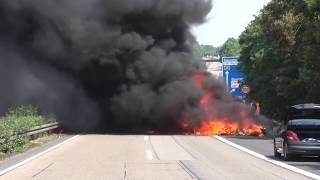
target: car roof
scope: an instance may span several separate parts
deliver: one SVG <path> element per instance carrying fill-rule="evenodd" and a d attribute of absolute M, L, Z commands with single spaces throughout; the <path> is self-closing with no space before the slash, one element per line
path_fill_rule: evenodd
<path fill-rule="evenodd" d="M 295 109 L 320 109 L 320 104 L 308 103 L 310 104 L 300 104 L 292 106 L 291 107 Z"/>

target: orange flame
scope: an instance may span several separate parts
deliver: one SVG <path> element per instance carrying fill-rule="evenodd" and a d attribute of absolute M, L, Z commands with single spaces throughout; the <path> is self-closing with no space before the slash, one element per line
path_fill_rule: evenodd
<path fill-rule="evenodd" d="M 194 128 L 194 135 L 232 135 L 237 133 L 241 135 L 248 135 L 263 136 L 263 126 L 257 124 L 244 113 L 244 111 L 239 113 L 238 117 L 238 121 L 235 122 L 227 118 L 230 117 L 227 113 L 224 118 L 218 119 L 211 119 L 210 117 L 218 110 L 211 108 L 210 103 L 214 102 L 215 98 L 214 93 L 210 91 L 205 91 L 203 87 L 203 82 L 205 78 L 204 73 L 197 73 L 193 78 L 195 83 L 195 87 L 204 90 L 204 94 L 199 100 L 199 105 L 204 115 L 210 119 L 209 120 L 205 119 L 197 126 L 199 127 Z M 181 127 L 186 129 L 190 127 L 188 123 L 189 122 L 188 117 L 185 113 L 184 117 L 181 123 Z"/>
<path fill-rule="evenodd" d="M 242 132 L 246 135 L 252 135 L 259 136 L 263 136 L 263 126 L 252 123 L 251 125 L 247 127 L 242 129 Z"/>
<path fill-rule="evenodd" d="M 198 73 L 197 74 L 192 77 L 194 78 L 192 78 L 195 84 L 195 85 L 198 89 L 202 89 L 203 85 L 204 78 L 204 74 L 200 72 Z"/>
<path fill-rule="evenodd" d="M 213 120 L 212 121 L 202 122 L 199 128 L 195 129 L 195 134 L 198 135 L 232 135 L 238 129 L 239 125 L 235 123 L 227 123 L 222 120 L 216 120 L 218 121 Z"/>
<path fill-rule="evenodd" d="M 206 105 L 211 101 L 212 101 L 213 94 L 208 92 L 209 93 L 207 93 L 201 97 L 200 101 L 200 105 Z"/>
<path fill-rule="evenodd" d="M 205 121 L 201 123 L 199 127 L 194 130 L 194 134 L 197 135 L 232 135 L 237 134 L 242 135 L 246 135 L 251 136 L 249 135 L 258 136 L 263 136 L 263 126 L 253 123 L 253 121 L 251 125 L 245 127 L 241 127 L 239 123 L 237 122 L 228 122 L 224 120 L 212 120 L 208 121 Z"/>

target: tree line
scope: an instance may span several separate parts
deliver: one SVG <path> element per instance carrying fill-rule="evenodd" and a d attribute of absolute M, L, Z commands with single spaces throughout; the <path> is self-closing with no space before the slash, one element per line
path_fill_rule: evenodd
<path fill-rule="evenodd" d="M 241 50 L 239 42 L 239 39 L 233 38 L 228 38 L 222 46 L 216 47 L 215 47 L 211 45 L 201 45 L 197 43 L 196 42 L 193 46 L 193 49 L 195 53 L 198 57 L 210 57 L 208 56 L 223 57 L 236 56 L 236 57 L 240 56 L 240 52 Z"/>
<path fill-rule="evenodd" d="M 240 36 L 239 42 L 241 47 L 240 60 L 239 68 L 246 74 L 246 82 L 250 85 L 252 90 L 248 98 L 260 101 L 263 113 L 272 118 L 282 120 L 285 118 L 288 106 L 300 103 L 320 103 L 320 0 L 273 0 L 265 6 Z"/>
<path fill-rule="evenodd" d="M 320 0 L 271 0 L 260 12 L 251 23 L 247 26 L 238 39 L 230 38 L 220 47 L 214 49 L 204 48 L 197 52 L 202 52 L 202 54 L 210 54 L 205 52 L 213 52 L 221 57 L 228 56 L 240 56 L 240 61 L 239 68 L 243 71 L 246 76 L 246 83 L 250 85 L 251 90 L 248 99 L 260 101 L 262 113 L 273 119 L 282 120 L 286 117 L 287 108 L 292 105 L 302 103 L 320 103 Z M 200 55 L 201 53 L 195 53 Z"/>

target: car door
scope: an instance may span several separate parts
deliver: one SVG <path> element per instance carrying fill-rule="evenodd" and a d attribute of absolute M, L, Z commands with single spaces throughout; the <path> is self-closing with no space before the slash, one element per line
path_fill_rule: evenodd
<path fill-rule="evenodd" d="M 286 132 L 286 126 L 285 124 L 281 124 L 281 126 L 280 126 L 276 129 L 275 130 L 275 136 L 274 141 L 275 139 L 275 145 L 277 148 L 278 149 L 283 149 L 283 145 L 284 139 Z"/>

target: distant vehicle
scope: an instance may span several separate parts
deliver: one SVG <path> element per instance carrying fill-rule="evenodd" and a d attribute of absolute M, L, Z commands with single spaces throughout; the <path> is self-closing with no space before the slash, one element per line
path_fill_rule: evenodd
<path fill-rule="evenodd" d="M 289 160 L 293 157 L 299 155 L 311 155 L 320 156 L 320 104 L 298 104 L 300 105 L 291 106 L 288 112 L 288 116 L 286 120 L 274 133 L 274 157 L 280 157 L 283 155 L 284 160 Z"/>

